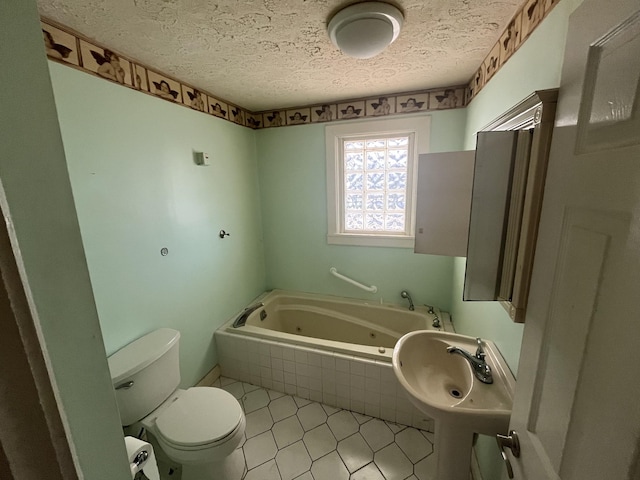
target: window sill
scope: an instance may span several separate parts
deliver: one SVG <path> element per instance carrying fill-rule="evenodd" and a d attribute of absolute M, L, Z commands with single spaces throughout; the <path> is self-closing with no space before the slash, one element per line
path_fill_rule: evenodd
<path fill-rule="evenodd" d="M 411 236 L 377 235 L 339 234 L 327 234 L 327 244 L 340 245 L 365 246 L 403 248 L 414 248 L 415 241 L 415 237 Z"/>

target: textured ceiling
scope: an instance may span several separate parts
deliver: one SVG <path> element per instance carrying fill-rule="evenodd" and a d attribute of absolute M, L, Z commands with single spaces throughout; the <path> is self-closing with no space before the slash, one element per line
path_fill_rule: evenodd
<path fill-rule="evenodd" d="M 40 13 L 124 55 L 250 110 L 257 111 L 368 96 L 466 84 L 494 45 L 502 31 L 521 4 L 521 0 L 401 0 L 394 3 L 404 12 L 405 22 L 399 37 L 385 52 L 371 59 L 359 60 L 347 57 L 334 48 L 326 32 L 326 24 L 332 13 L 353 2 L 335 0 L 39 0 Z"/>

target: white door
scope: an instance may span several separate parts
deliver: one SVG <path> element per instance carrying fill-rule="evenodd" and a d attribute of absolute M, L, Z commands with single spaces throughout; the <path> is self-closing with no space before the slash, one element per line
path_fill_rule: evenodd
<path fill-rule="evenodd" d="M 519 459 L 507 451 L 516 479 L 537 480 L 553 479 L 572 480 L 640 480 L 640 2 L 636 0 L 586 0 L 571 17 L 546 188 L 521 355 L 516 396 L 510 428 L 517 432 L 522 447 Z"/>

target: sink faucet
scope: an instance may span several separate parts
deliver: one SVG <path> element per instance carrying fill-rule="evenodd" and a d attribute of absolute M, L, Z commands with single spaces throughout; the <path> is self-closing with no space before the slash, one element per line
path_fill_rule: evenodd
<path fill-rule="evenodd" d="M 465 350 L 458 347 L 452 346 L 447 347 L 447 351 L 451 354 L 459 354 L 469 362 L 476 377 L 482 382 L 488 384 L 494 383 L 493 382 L 491 367 L 486 363 L 485 358 L 486 355 L 483 349 L 481 338 L 476 338 L 478 347 L 474 356 Z"/>
<path fill-rule="evenodd" d="M 414 305 L 411 297 L 408 291 L 404 290 L 401 293 L 401 297 L 407 299 L 409 302 L 409 310 L 414 311 Z"/>
<path fill-rule="evenodd" d="M 235 328 L 237 328 L 245 325 L 246 321 L 250 314 L 259 308 L 263 307 L 265 305 L 261 302 L 246 308 L 238 317 L 237 317 L 232 326 Z"/>

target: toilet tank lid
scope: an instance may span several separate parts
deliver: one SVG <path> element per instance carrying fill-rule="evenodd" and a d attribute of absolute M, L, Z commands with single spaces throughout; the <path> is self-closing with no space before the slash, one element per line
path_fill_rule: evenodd
<path fill-rule="evenodd" d="M 180 337 L 180 332 L 167 328 L 162 328 L 151 332 L 126 345 L 107 358 L 113 384 L 115 385 L 127 378 L 137 373 L 158 359 L 172 348 L 178 341 Z"/>

